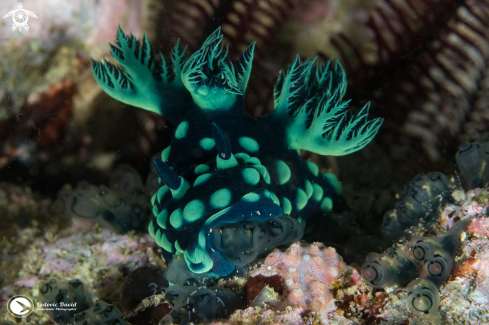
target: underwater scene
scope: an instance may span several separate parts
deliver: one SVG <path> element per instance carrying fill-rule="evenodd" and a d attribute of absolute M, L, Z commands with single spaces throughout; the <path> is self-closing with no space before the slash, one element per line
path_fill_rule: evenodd
<path fill-rule="evenodd" d="M 125 325 L 211 324 L 216 325 L 411 324 L 489 324 L 489 0 L 24 0 L 0 1 L 0 266 L 0 324 Z"/>

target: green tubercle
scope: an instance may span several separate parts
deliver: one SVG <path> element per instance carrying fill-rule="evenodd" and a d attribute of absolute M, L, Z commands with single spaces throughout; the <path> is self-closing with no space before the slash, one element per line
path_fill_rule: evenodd
<path fill-rule="evenodd" d="M 245 163 L 249 163 L 255 165 L 261 165 L 261 161 L 257 158 L 255 157 L 252 157 L 248 158 L 245 162 Z"/>
<path fill-rule="evenodd" d="M 158 190 L 157 194 L 157 198 L 158 202 L 161 202 L 162 199 L 165 194 L 169 191 L 169 187 L 166 185 L 161 186 Z"/>
<path fill-rule="evenodd" d="M 181 139 L 185 137 L 187 134 L 189 127 L 189 125 L 187 121 L 182 121 L 178 126 L 175 132 L 175 136 L 177 139 Z"/>
<path fill-rule="evenodd" d="M 205 150 L 211 150 L 215 148 L 215 140 L 212 138 L 202 138 L 199 143 L 201 148 Z"/>
<path fill-rule="evenodd" d="M 331 199 L 332 198 L 327 197 L 323 199 L 321 203 L 321 210 L 325 212 L 329 212 L 331 211 L 333 207 L 333 203 Z"/>
<path fill-rule="evenodd" d="M 272 201 L 273 199 L 274 203 L 280 206 L 281 206 L 280 201 L 276 195 L 274 194 L 276 193 L 270 192 L 270 193 L 272 197 Z"/>
<path fill-rule="evenodd" d="M 181 208 L 177 208 L 179 209 L 174 210 L 171 215 L 170 218 L 170 224 L 177 230 L 181 228 L 183 224 L 183 218 Z"/>
<path fill-rule="evenodd" d="M 252 138 L 248 137 L 240 137 L 238 140 L 239 144 L 247 151 L 253 153 L 255 153 L 259 151 L 259 145 L 257 141 Z"/>
<path fill-rule="evenodd" d="M 153 219 L 149 224 L 148 227 L 148 231 L 150 235 L 154 238 L 155 238 L 155 233 L 153 221 L 154 223 Z"/>
<path fill-rule="evenodd" d="M 323 198 L 324 191 L 322 187 L 319 184 L 315 183 L 311 186 L 313 186 L 313 199 L 318 202 Z"/>
<path fill-rule="evenodd" d="M 210 166 L 209 166 L 206 164 L 202 164 L 195 167 L 194 172 L 196 175 L 200 175 L 209 171 L 210 171 Z"/>
<path fill-rule="evenodd" d="M 205 206 L 203 202 L 199 200 L 192 200 L 192 201 L 188 203 L 185 207 L 183 211 L 183 219 L 188 223 L 190 223 L 200 219 L 204 214 L 205 208 Z"/>
<path fill-rule="evenodd" d="M 252 168 L 247 168 L 243 170 L 242 171 L 242 175 L 245 181 L 246 182 L 251 185 L 257 185 L 260 180 L 260 175 L 258 171 L 256 169 Z"/>
<path fill-rule="evenodd" d="M 223 188 L 223 189 L 218 190 L 212 194 L 210 198 L 210 202 L 213 207 L 217 209 L 219 209 L 223 208 L 227 206 L 231 203 L 232 195 L 231 191 L 227 188 Z"/>
<path fill-rule="evenodd" d="M 284 214 L 290 215 L 290 214 L 292 211 L 292 205 L 289 199 L 285 197 L 283 197 L 282 202 L 282 209 Z"/>
<path fill-rule="evenodd" d="M 287 164 L 283 161 L 281 160 L 277 160 L 276 165 L 279 181 L 278 179 L 278 183 L 281 185 L 282 185 L 286 183 L 290 180 L 291 175 L 291 171 Z"/>
<path fill-rule="evenodd" d="M 169 146 L 163 150 L 161 154 L 161 159 L 163 162 L 167 162 L 168 160 L 171 148 L 171 146 Z"/>
<path fill-rule="evenodd" d="M 342 185 L 334 174 L 330 173 L 323 173 L 322 175 L 327 179 L 334 188 L 336 193 L 336 194 L 341 195 L 342 193 Z"/>
<path fill-rule="evenodd" d="M 265 166 L 261 165 L 253 165 L 253 166 L 261 175 L 267 184 L 271 184 L 271 181 L 270 176 Z"/>
<path fill-rule="evenodd" d="M 298 211 L 301 211 L 306 205 L 308 201 L 308 198 L 304 190 L 300 188 L 297 189 L 296 206 Z"/>
<path fill-rule="evenodd" d="M 157 217 L 157 222 L 160 228 L 167 229 L 168 215 L 168 213 L 166 209 L 164 209 Z"/>
<path fill-rule="evenodd" d="M 310 199 L 313 193 L 313 188 L 312 183 L 308 180 L 306 180 L 305 185 L 305 191 L 308 199 Z"/>
<path fill-rule="evenodd" d="M 250 156 L 248 154 L 244 153 L 238 153 L 234 155 L 236 159 L 243 161 L 243 162 L 250 158 Z"/>
<path fill-rule="evenodd" d="M 169 241 L 165 233 L 162 233 L 159 229 L 156 234 L 155 240 L 158 245 L 167 251 L 171 253 L 174 253 L 175 251 L 173 246 Z"/>
<path fill-rule="evenodd" d="M 196 186 L 204 183 L 211 178 L 212 174 L 208 173 L 209 174 L 203 174 L 198 177 L 194 182 L 193 186 L 195 187 Z"/>
<path fill-rule="evenodd" d="M 174 245 L 177 252 L 179 253 L 183 253 L 186 251 L 182 249 L 178 241 L 179 240 L 177 240 Z"/>
<path fill-rule="evenodd" d="M 249 202 L 255 202 L 259 200 L 260 198 L 259 194 L 253 193 L 248 193 L 242 197 L 242 200 Z"/>
<path fill-rule="evenodd" d="M 318 166 L 314 163 L 310 161 L 307 161 L 307 164 L 310 171 L 314 176 L 318 176 L 319 172 L 319 170 Z"/>

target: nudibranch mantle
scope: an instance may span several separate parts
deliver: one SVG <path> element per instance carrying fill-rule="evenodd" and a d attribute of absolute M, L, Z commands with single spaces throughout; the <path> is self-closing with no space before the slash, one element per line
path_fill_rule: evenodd
<path fill-rule="evenodd" d="M 314 163 L 303 160 L 298 154 L 299 150 L 307 150 L 324 155 L 345 155 L 361 149 L 373 139 L 382 123 L 382 119 L 367 120 L 368 104 L 355 116 L 347 112 L 348 101 L 342 101 L 347 86 L 346 75 L 340 64 L 316 64 L 314 59 L 301 63 L 298 57 L 286 72 L 281 71 L 274 89 L 274 112 L 257 118 L 246 115 L 244 107 L 244 95 L 250 76 L 254 50 L 254 42 L 242 53 L 235 65 L 229 61 L 227 51 L 221 46 L 222 36 L 219 29 L 210 35 L 199 50 L 186 59 L 185 51 L 178 42 L 171 51 L 171 64 L 160 54 L 161 62 L 156 61 L 146 36 L 140 41 L 132 35 L 125 35 L 119 27 L 111 53 L 120 66 L 92 60 L 92 69 L 96 80 L 105 92 L 122 102 L 160 114 L 169 120 L 175 127 L 175 134 L 170 146 L 163 151 L 161 159 L 154 160 L 162 185 L 152 199 L 154 215 L 148 230 L 163 250 L 166 261 L 174 254 L 183 254 L 191 271 L 195 273 L 213 272 L 222 276 L 230 274 L 235 268 L 251 263 L 258 255 L 281 245 L 290 244 L 303 236 L 302 222 L 315 212 L 330 211 L 335 203 L 341 201 L 341 185 L 333 174 L 322 174 Z"/>

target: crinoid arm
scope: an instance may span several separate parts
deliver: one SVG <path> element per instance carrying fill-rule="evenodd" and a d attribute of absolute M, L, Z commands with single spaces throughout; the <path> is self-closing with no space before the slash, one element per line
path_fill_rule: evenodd
<path fill-rule="evenodd" d="M 140 41 L 132 35 L 125 35 L 119 26 L 116 36 L 115 45 L 110 45 L 112 57 L 119 63 L 120 68 L 104 59 L 103 62 L 92 60 L 92 69 L 94 77 L 103 90 L 112 97 L 122 102 L 160 114 L 167 118 L 175 124 L 183 113 L 181 107 L 192 107 L 192 100 L 181 82 L 181 71 L 185 61 L 185 51 L 178 42 L 171 51 L 172 69 L 161 54 L 161 63 L 155 62 L 153 52 L 146 36 Z"/>
<path fill-rule="evenodd" d="M 307 60 L 302 64 L 298 56 L 285 74 L 282 70 L 274 89 L 275 109 L 267 118 L 272 119 L 274 124 L 284 128 L 286 141 L 285 145 L 292 149 L 302 149 L 324 155 L 342 156 L 364 148 L 374 137 L 382 124 L 383 119 L 379 118 L 368 121 L 367 117 L 369 109 L 369 103 L 356 115 L 350 115 L 347 109 L 349 102 L 342 100 L 347 88 L 346 74 L 338 61 L 335 66 L 331 68 L 331 61 L 326 64 L 315 64 L 314 60 Z"/>
<path fill-rule="evenodd" d="M 239 107 L 240 112 L 244 112 L 243 103 L 243 98 L 251 71 L 254 47 L 254 42 L 240 55 L 236 67 L 228 59 L 228 51 L 220 45 L 223 37 L 218 27 L 206 40 L 200 49 L 191 56 L 186 62 L 182 71 L 182 80 L 184 85 L 190 92 L 194 101 L 201 110 L 208 111 L 228 111 L 235 107 Z M 240 97 L 240 101 L 236 100 Z"/>

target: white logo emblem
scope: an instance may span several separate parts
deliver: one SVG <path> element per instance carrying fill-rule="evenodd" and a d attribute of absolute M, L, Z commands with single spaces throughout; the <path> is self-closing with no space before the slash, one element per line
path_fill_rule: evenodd
<path fill-rule="evenodd" d="M 29 27 L 27 23 L 28 21 L 28 15 L 37 19 L 38 18 L 33 12 L 23 9 L 23 7 L 21 3 L 19 3 L 18 8 L 9 12 L 4 16 L 3 15 L 3 19 L 13 16 L 13 23 L 12 30 L 14 31 L 18 28 L 20 32 L 24 27 L 25 31 L 29 31 Z"/>
<path fill-rule="evenodd" d="M 27 296 L 19 295 L 13 297 L 9 300 L 7 305 L 8 311 L 12 316 L 17 317 L 25 317 L 31 314 L 34 308 L 34 304 L 31 298 Z"/>

